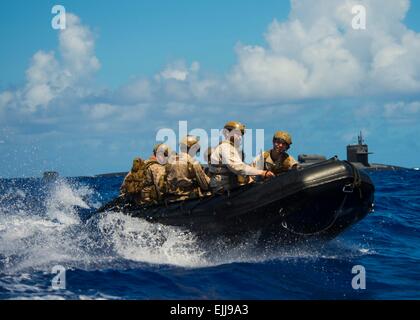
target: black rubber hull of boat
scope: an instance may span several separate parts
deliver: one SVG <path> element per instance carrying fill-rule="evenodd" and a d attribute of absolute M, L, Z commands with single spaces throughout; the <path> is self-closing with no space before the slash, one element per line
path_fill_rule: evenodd
<path fill-rule="evenodd" d="M 136 207 L 118 198 L 98 211 L 121 211 L 131 216 L 145 219 L 151 222 L 180 227 L 192 232 L 203 240 L 222 238 L 239 241 L 252 235 L 258 235 L 261 243 L 266 244 L 282 242 L 293 242 L 315 238 L 328 239 L 333 238 L 353 224 L 361 220 L 372 210 L 374 197 L 374 186 L 368 175 L 358 170 L 347 162 L 332 159 L 297 170 L 290 171 L 263 183 L 244 186 L 230 193 L 199 200 L 193 200 L 161 206 L 147 207 Z"/>

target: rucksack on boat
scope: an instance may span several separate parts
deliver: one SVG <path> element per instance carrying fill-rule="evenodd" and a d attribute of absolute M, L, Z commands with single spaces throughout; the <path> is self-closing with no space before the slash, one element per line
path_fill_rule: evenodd
<path fill-rule="evenodd" d="M 138 171 L 131 171 L 129 175 L 127 176 L 125 186 L 127 192 L 132 194 L 135 193 L 140 193 L 145 188 L 153 185 L 153 181 L 149 181 L 147 178 L 147 171 L 149 167 L 155 164 L 158 164 L 158 162 L 154 160 L 146 160 L 141 163 L 138 167 Z"/>

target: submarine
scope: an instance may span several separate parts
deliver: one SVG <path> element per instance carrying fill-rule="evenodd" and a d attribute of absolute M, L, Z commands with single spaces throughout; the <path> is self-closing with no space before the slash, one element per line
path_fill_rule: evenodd
<path fill-rule="evenodd" d="M 217 194 L 202 198 L 169 203 L 165 202 L 158 205 L 138 205 L 121 196 L 106 204 L 97 211 L 99 213 L 118 212 L 153 223 L 177 227 L 192 233 L 200 240 L 222 240 L 226 243 L 234 243 L 249 239 L 257 235 L 257 244 L 264 248 L 275 246 L 279 244 L 296 243 L 304 241 L 328 240 L 337 236 L 373 211 L 375 187 L 368 175 L 349 161 L 342 161 L 335 157 L 296 168 L 268 180 L 245 185 L 224 194 Z"/>
<path fill-rule="evenodd" d="M 368 146 L 365 142 L 361 131 L 358 136 L 358 144 L 352 144 L 347 146 L 347 161 L 349 162 L 357 168 L 363 170 L 371 171 L 394 170 L 407 170 L 407 168 L 391 165 L 373 163 L 369 163 L 369 154 L 373 153 L 368 151 Z M 301 166 L 305 166 L 324 161 L 326 160 L 326 157 L 322 155 L 310 155 L 302 154 L 298 156 L 298 161 Z"/>

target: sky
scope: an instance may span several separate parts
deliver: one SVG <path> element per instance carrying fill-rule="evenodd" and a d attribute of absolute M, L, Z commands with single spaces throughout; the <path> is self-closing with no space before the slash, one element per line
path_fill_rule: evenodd
<path fill-rule="evenodd" d="M 148 158 L 159 130 L 167 127 L 178 132 L 179 121 L 188 121 L 188 129 L 200 128 L 206 131 L 221 128 L 229 120 L 240 120 L 250 129 L 264 129 L 265 149 L 269 148 L 272 135 L 277 130 L 287 130 L 293 135 L 292 155 L 316 153 L 346 159 L 346 144 L 356 143 L 358 131 L 362 131 L 371 152 L 370 161 L 412 167 L 420 167 L 420 2 L 405 0 L 296 0 L 288 1 L 190 0 L 98 1 L 94 0 L 50 1 L 0 1 L 0 178 L 40 176 L 43 171 L 55 170 L 66 176 L 90 175 L 129 170 L 133 158 L 139 156 Z M 52 6 L 61 4 L 66 10 L 66 28 L 60 31 L 52 28 Z M 354 29 L 352 23 L 356 14 L 351 11 L 357 4 L 366 8 L 366 29 Z"/>

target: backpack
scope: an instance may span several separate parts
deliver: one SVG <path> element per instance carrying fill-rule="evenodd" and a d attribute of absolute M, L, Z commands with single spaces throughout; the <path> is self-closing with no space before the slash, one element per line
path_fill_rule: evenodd
<path fill-rule="evenodd" d="M 147 178 L 147 171 L 149 167 L 153 165 L 159 163 L 155 160 L 146 160 L 141 163 L 137 171 L 131 171 L 124 181 L 126 191 L 131 194 L 136 193 L 140 193 L 145 188 L 153 185 L 153 181 L 149 181 Z"/>

